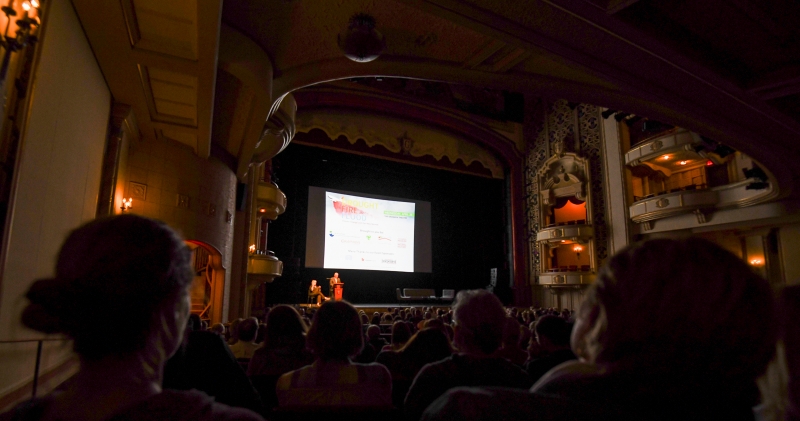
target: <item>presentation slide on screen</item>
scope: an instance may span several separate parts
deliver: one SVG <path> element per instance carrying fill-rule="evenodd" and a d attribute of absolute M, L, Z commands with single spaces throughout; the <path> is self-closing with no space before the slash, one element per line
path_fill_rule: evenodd
<path fill-rule="evenodd" d="M 325 224 L 324 268 L 378 270 L 414 272 L 414 251 L 415 203 L 377 199 L 326 191 Z"/>

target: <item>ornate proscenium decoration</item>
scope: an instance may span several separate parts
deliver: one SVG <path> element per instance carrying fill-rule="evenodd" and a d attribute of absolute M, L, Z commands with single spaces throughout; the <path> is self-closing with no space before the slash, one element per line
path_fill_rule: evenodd
<path fill-rule="evenodd" d="M 338 45 L 347 58 L 353 61 L 363 63 L 373 61 L 382 53 L 385 48 L 385 39 L 383 35 L 375 29 L 376 23 L 375 19 L 371 15 L 360 13 L 351 16 L 346 33 L 338 35 Z"/>
<path fill-rule="evenodd" d="M 22 4 L 24 11 L 22 19 L 16 20 L 16 24 L 18 28 L 14 37 L 8 35 L 9 29 L 12 21 L 12 17 L 18 15 L 13 7 L 14 0 L 9 0 L 9 5 L 0 8 L 7 18 L 7 22 L 3 37 L 0 41 L 0 45 L 4 48 L 5 52 L 3 57 L 2 66 L 0 66 L 0 84 L 4 81 L 7 74 L 12 53 L 20 50 L 28 45 L 33 45 L 38 40 L 37 36 L 32 34 L 34 27 L 38 27 L 39 23 L 37 19 L 29 17 L 29 12 L 34 8 L 37 12 L 37 16 L 40 4 L 39 0 L 25 1 Z"/>

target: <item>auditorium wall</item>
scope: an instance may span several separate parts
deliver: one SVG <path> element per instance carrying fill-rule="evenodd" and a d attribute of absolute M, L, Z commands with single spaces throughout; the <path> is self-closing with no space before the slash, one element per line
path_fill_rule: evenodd
<path fill-rule="evenodd" d="M 144 136 L 140 139 L 130 138 L 129 147 L 119 161 L 127 163 L 118 173 L 118 185 L 122 185 L 123 195 L 115 197 L 115 203 L 121 204 L 122 197 L 133 199 L 131 212 L 163 221 L 175 229 L 187 240 L 198 241 L 210 246 L 221 254 L 221 261 L 224 273 L 218 273 L 217 284 L 222 301 L 212 316 L 212 321 L 227 321 L 233 236 L 233 221 L 236 177 L 231 169 L 214 157 L 203 159 L 197 156 L 192 149 L 175 141 Z"/>
<path fill-rule="evenodd" d="M 532 286 L 534 306 L 577 309 L 583 299 L 584 289 L 549 289 L 538 286 L 540 259 L 536 245 L 536 233 L 541 229 L 537 172 L 543 163 L 555 153 L 558 144 L 563 145 L 564 152 L 572 152 L 589 159 L 590 173 L 590 183 L 591 217 L 594 233 L 595 260 L 598 267 L 603 264 L 610 251 L 608 223 L 606 217 L 606 167 L 603 161 L 603 141 L 602 120 L 599 107 L 587 104 L 572 104 L 565 100 L 548 101 L 542 100 L 535 102 L 526 99 L 526 111 L 525 134 L 528 141 L 525 175 L 527 201 L 526 206 L 526 234 L 529 242 L 528 247 L 529 281 Z"/>
<path fill-rule="evenodd" d="M 28 120 L 23 129 L 16 178 L 16 190 L 10 222 L 10 234 L 4 246 L 6 253 L 0 286 L 0 340 L 40 339 L 43 335 L 25 328 L 18 321 L 25 304 L 24 293 L 35 279 L 52 276 L 58 250 L 69 231 L 95 217 L 111 98 L 110 93 L 70 2 L 57 1 L 49 3 L 44 37 L 41 41 L 41 55 L 33 76 L 33 90 L 30 96 Z M 29 396 L 36 358 L 37 342 L 0 343 L 0 410 L 15 401 Z M 62 341 L 44 342 L 41 364 L 40 394 L 47 392 L 51 384 L 57 384 L 76 369 L 69 343 Z"/>

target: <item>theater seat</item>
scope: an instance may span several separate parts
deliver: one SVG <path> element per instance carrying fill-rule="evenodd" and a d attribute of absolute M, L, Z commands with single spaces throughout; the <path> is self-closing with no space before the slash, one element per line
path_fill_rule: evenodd
<path fill-rule="evenodd" d="M 275 408 L 268 419 L 272 421 L 294 421 L 327 420 L 368 421 L 402 421 L 403 417 L 402 412 L 393 407 L 353 407 L 331 406 L 304 406 L 300 407 L 279 407 Z"/>

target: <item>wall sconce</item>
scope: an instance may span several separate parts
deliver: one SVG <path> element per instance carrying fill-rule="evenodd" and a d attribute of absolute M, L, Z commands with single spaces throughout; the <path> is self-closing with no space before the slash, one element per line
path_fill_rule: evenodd
<path fill-rule="evenodd" d="M 583 250 L 583 247 L 578 244 L 576 244 L 573 248 L 573 250 L 576 254 L 578 259 L 580 259 L 580 254 Z"/>
<path fill-rule="evenodd" d="M 127 201 L 124 197 L 122 200 L 122 204 L 120 207 L 123 213 L 128 211 L 132 209 L 132 198 L 128 198 Z"/>
<path fill-rule="evenodd" d="M 7 18 L 7 25 L 4 31 L 4 36 L 0 40 L 0 44 L 5 50 L 2 63 L 0 67 L 0 83 L 4 82 L 8 69 L 12 53 L 21 50 L 26 46 L 35 44 L 39 38 L 31 33 L 34 27 L 39 27 L 38 19 L 29 17 L 29 12 L 32 8 L 37 10 L 37 16 L 40 4 L 39 0 L 25 1 L 21 4 L 24 11 L 22 19 L 16 20 L 18 28 L 14 37 L 10 37 L 8 33 L 12 19 L 11 18 L 17 14 L 13 7 L 14 0 L 9 0 L 9 5 L 0 8 Z"/>
<path fill-rule="evenodd" d="M 254 254 L 256 251 L 256 246 L 257 245 L 253 244 L 249 246 L 249 252 L 250 254 Z"/>
<path fill-rule="evenodd" d="M 753 258 L 755 259 L 751 259 L 749 263 L 753 266 L 760 266 L 763 264 L 763 260 L 758 258 Z"/>

